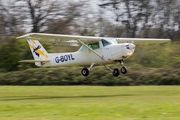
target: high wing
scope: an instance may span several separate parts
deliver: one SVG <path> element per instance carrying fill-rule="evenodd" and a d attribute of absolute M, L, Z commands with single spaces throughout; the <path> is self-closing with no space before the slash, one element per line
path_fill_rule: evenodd
<path fill-rule="evenodd" d="M 70 35 L 54 34 L 38 33 L 31 33 L 18 37 L 17 38 L 17 39 L 21 39 L 28 38 L 39 40 L 47 40 L 56 44 L 71 46 L 75 46 L 82 45 L 80 41 L 81 41 L 86 44 L 100 41 L 102 38 L 106 39 L 106 38 L 110 39 L 115 40 L 118 42 L 116 43 L 131 42 L 163 42 L 172 41 L 169 39 L 163 39 L 147 38 L 115 38 L 101 37 L 85 36 Z"/>
<path fill-rule="evenodd" d="M 17 39 L 21 39 L 28 38 L 39 40 L 47 40 L 52 42 L 56 44 L 60 44 L 59 43 L 63 45 L 75 46 L 79 45 L 79 41 L 78 43 L 79 40 L 82 41 L 87 44 L 87 43 L 91 43 L 99 41 L 103 38 L 99 37 L 85 36 L 70 35 L 54 34 L 38 33 L 31 33 L 18 37 L 17 38 Z"/>

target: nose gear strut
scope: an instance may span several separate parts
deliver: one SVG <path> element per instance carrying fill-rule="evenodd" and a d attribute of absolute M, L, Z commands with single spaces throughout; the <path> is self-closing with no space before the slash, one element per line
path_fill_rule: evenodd
<path fill-rule="evenodd" d="M 127 72 L 127 68 L 124 66 L 123 61 L 124 60 L 119 60 L 119 61 L 122 66 L 122 68 L 120 70 L 122 74 L 128 73 Z"/>

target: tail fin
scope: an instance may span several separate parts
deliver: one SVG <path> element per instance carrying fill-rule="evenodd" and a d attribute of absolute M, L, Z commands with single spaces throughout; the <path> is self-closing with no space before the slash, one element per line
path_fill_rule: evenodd
<path fill-rule="evenodd" d="M 29 45 L 31 51 L 35 61 L 36 59 L 37 61 L 40 60 L 49 60 L 49 56 L 48 53 L 44 48 L 39 42 L 38 40 L 33 40 L 27 39 L 27 41 Z M 35 62 L 35 65 L 40 66 L 41 66 L 41 62 Z"/>

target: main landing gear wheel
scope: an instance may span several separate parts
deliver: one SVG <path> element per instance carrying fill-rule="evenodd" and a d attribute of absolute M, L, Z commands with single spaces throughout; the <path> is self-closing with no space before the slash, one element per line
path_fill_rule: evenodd
<path fill-rule="evenodd" d="M 123 74 L 127 73 L 127 68 L 124 66 L 122 66 L 122 68 L 120 70 L 122 74 Z"/>
<path fill-rule="evenodd" d="M 88 68 L 84 68 L 81 70 L 81 74 L 84 76 L 88 76 L 89 75 L 89 71 Z"/>
<path fill-rule="evenodd" d="M 118 68 L 115 68 L 112 73 L 114 77 L 115 76 L 116 77 L 120 75 L 120 72 Z"/>

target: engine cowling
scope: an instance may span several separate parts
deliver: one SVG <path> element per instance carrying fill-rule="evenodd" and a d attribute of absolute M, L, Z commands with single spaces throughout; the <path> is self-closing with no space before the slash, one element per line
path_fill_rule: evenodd
<path fill-rule="evenodd" d="M 136 46 L 132 43 L 120 43 L 122 44 L 114 45 L 111 49 L 111 54 L 113 59 L 116 60 L 121 60 L 126 58 L 130 56 L 134 53 L 135 47 Z"/>
<path fill-rule="evenodd" d="M 134 50 L 135 49 L 135 45 L 132 43 L 128 43 L 130 44 L 126 45 L 126 48 L 130 50 Z"/>

